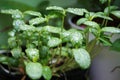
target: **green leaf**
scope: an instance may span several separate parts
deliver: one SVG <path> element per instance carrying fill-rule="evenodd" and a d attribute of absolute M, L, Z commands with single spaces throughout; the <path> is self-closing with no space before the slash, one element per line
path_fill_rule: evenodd
<path fill-rule="evenodd" d="M 35 79 L 40 79 L 42 75 L 42 65 L 40 63 L 36 62 L 35 63 L 33 62 L 30 62 L 26 63 L 26 72 L 28 76 L 32 79 L 37 80 Z"/>
<path fill-rule="evenodd" d="M 114 20 L 112 18 L 106 15 L 102 12 L 97 12 L 95 16 L 95 19 L 97 17 L 109 20 Z"/>
<path fill-rule="evenodd" d="M 60 35 L 61 31 L 61 28 L 59 27 L 48 26 L 44 26 L 43 30 L 46 31 L 53 33 L 59 33 Z M 63 28 L 63 30 L 64 30 L 64 29 Z"/>
<path fill-rule="evenodd" d="M 26 11 L 23 13 L 35 16 L 41 17 L 41 13 L 40 12 L 32 11 Z"/>
<path fill-rule="evenodd" d="M 74 8 L 67 8 L 66 11 L 73 14 L 80 15 L 81 16 L 82 15 L 86 12 L 88 11 L 86 9 Z"/>
<path fill-rule="evenodd" d="M 84 49 L 82 48 L 78 48 L 80 49 L 74 49 L 72 50 L 73 52 L 74 57 L 76 62 L 78 63 L 81 68 L 86 69 L 90 66 L 91 61 L 89 53 Z"/>
<path fill-rule="evenodd" d="M 13 57 L 16 58 L 20 58 L 22 55 L 22 49 L 18 47 L 19 48 L 13 48 L 11 51 Z"/>
<path fill-rule="evenodd" d="M 39 23 L 43 23 L 47 20 L 45 18 L 39 17 L 41 18 L 36 18 L 29 20 L 29 24 L 32 25 L 41 24 Z"/>
<path fill-rule="evenodd" d="M 71 32 L 69 31 L 64 31 L 61 33 L 62 41 L 65 42 L 66 42 L 70 40 L 70 36 Z"/>
<path fill-rule="evenodd" d="M 14 37 L 16 32 L 15 30 L 10 30 L 12 31 L 8 32 L 9 36 Z"/>
<path fill-rule="evenodd" d="M 108 1 L 106 0 L 98 0 L 103 4 Z"/>
<path fill-rule="evenodd" d="M 86 18 L 90 21 L 91 21 L 96 17 L 96 13 L 94 12 L 90 12 L 86 14 L 85 13 L 85 18 Z"/>
<path fill-rule="evenodd" d="M 60 48 L 59 48 L 54 49 L 53 53 L 54 51 L 56 55 L 66 56 L 67 57 L 68 56 L 68 52 L 69 48 L 63 47 L 62 46 L 60 51 Z"/>
<path fill-rule="evenodd" d="M 62 42 L 62 40 L 58 38 L 53 37 L 49 39 L 48 44 L 49 47 L 55 47 L 61 44 Z"/>
<path fill-rule="evenodd" d="M 105 32 L 116 33 L 120 33 L 120 29 L 119 28 L 111 27 L 105 27 L 101 29 L 103 30 L 101 31 Z"/>
<path fill-rule="evenodd" d="M 111 49 L 117 51 L 119 51 L 120 53 L 120 38 L 118 39 L 116 39 L 113 43 Z"/>
<path fill-rule="evenodd" d="M 71 41 L 73 45 L 78 44 L 80 44 L 78 45 L 82 44 L 83 37 L 81 33 L 80 32 L 76 30 L 77 31 L 71 31 L 70 37 L 70 41 Z"/>
<path fill-rule="evenodd" d="M 25 25 L 20 25 L 19 29 L 25 31 L 25 30 L 29 30 L 34 31 L 35 29 L 35 27 L 34 26 L 23 24 Z"/>
<path fill-rule="evenodd" d="M 120 18 L 120 11 L 112 11 L 111 13 L 118 18 Z"/>
<path fill-rule="evenodd" d="M 1 13 L 10 14 L 12 14 L 12 18 L 17 19 L 22 19 L 23 17 L 23 16 L 22 12 L 17 9 L 16 10 L 10 9 L 6 10 L 1 10 Z"/>
<path fill-rule="evenodd" d="M 106 38 L 102 37 L 99 38 L 102 43 L 106 46 L 112 46 L 112 44 L 110 40 Z"/>
<path fill-rule="evenodd" d="M 109 6 L 111 7 L 107 7 L 104 9 L 104 13 L 107 15 L 109 13 L 116 10 L 117 9 L 119 8 L 116 6 Z M 109 11 L 110 8 L 110 12 Z"/>
<path fill-rule="evenodd" d="M 86 18 L 81 18 L 77 20 L 77 25 L 81 25 L 82 24 L 89 19 Z"/>
<path fill-rule="evenodd" d="M 28 58 L 34 62 L 38 61 L 39 57 L 39 50 L 35 48 L 29 48 L 25 50 L 26 54 L 27 54 Z"/>
<path fill-rule="evenodd" d="M 16 41 L 16 37 L 9 37 L 8 39 L 8 43 L 11 48 L 18 46 L 17 45 Z"/>
<path fill-rule="evenodd" d="M 91 27 L 95 28 L 99 28 L 99 24 L 93 21 L 87 21 L 82 24 L 84 24 Z"/>
<path fill-rule="evenodd" d="M 16 66 L 18 66 L 18 62 L 19 64 L 18 60 L 12 57 L 9 57 L 4 55 L 0 55 L 0 63 L 7 65 Z"/>
<path fill-rule="evenodd" d="M 51 80 L 52 76 L 52 72 L 50 68 L 51 67 L 45 66 L 43 66 L 43 77 L 47 80 Z"/>
<path fill-rule="evenodd" d="M 20 26 L 25 24 L 23 20 L 17 19 L 13 21 L 13 25 L 16 30 L 20 30 L 19 29 Z"/>
<path fill-rule="evenodd" d="M 47 7 L 46 10 L 54 10 L 63 11 L 65 10 L 61 7 L 55 6 L 49 6 L 51 7 Z"/>

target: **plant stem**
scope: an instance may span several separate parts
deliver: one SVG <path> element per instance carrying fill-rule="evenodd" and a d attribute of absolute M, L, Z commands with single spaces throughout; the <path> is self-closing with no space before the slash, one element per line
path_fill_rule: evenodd
<path fill-rule="evenodd" d="M 64 26 L 64 21 L 65 15 L 65 11 L 63 12 L 64 16 L 63 14 L 62 19 L 61 30 L 61 34 L 63 32 Z M 60 47 L 60 54 L 57 59 L 57 62 L 55 63 L 58 63 L 61 57 L 62 51 L 62 42 L 59 47 Z M 62 41 L 62 37 L 60 33 L 60 38 Z"/>
<path fill-rule="evenodd" d="M 90 53 L 90 55 L 97 42 L 98 38 L 95 38 L 92 42 L 92 43 L 87 46 L 88 53 Z"/>

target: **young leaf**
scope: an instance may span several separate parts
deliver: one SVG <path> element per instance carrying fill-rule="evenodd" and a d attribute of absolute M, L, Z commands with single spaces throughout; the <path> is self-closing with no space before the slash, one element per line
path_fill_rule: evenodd
<path fill-rule="evenodd" d="M 111 12 L 116 10 L 117 9 L 119 8 L 116 6 L 110 6 L 110 7 L 106 7 L 104 10 L 104 12 L 106 15 Z M 109 8 L 110 8 L 110 12 L 109 13 Z"/>
<path fill-rule="evenodd" d="M 18 47 L 19 48 L 13 48 L 11 51 L 12 55 L 14 58 L 18 58 L 21 57 L 22 53 L 21 55 L 22 51 L 22 49 Z"/>
<path fill-rule="evenodd" d="M 111 13 L 118 18 L 120 18 L 120 11 L 112 11 Z"/>
<path fill-rule="evenodd" d="M 102 43 L 106 46 L 111 46 L 112 44 L 109 39 L 101 37 L 99 38 Z"/>
<path fill-rule="evenodd" d="M 25 25 L 20 25 L 19 29 L 24 31 L 25 30 L 29 30 L 34 31 L 35 29 L 35 27 L 34 26 L 23 24 Z"/>
<path fill-rule="evenodd" d="M 111 27 L 105 27 L 101 29 L 103 30 L 101 31 L 105 32 L 116 33 L 120 33 L 120 29 L 119 28 Z"/>
<path fill-rule="evenodd" d="M 72 45 L 77 44 L 81 44 L 83 39 L 83 38 L 82 34 L 78 31 L 77 30 L 72 32 L 71 30 L 70 39 L 70 41 L 74 44 Z"/>
<path fill-rule="evenodd" d="M 97 17 L 109 20 L 113 20 L 111 17 L 107 16 L 102 12 L 97 12 L 95 16 L 95 19 Z"/>
<path fill-rule="evenodd" d="M 98 0 L 103 4 L 108 1 L 106 0 Z"/>
<path fill-rule="evenodd" d="M 12 18 L 17 19 L 22 19 L 23 17 L 23 16 L 22 12 L 17 9 L 16 10 L 10 9 L 8 10 L 1 10 L 1 13 L 10 14 L 12 14 Z"/>
<path fill-rule="evenodd" d="M 78 63 L 81 68 L 85 69 L 89 67 L 91 62 L 90 56 L 88 52 L 84 49 L 82 48 L 78 48 L 80 49 L 74 49 L 72 50 L 73 52 L 74 57 L 76 62 Z"/>
<path fill-rule="evenodd" d="M 63 31 L 61 34 L 63 42 L 69 41 L 70 40 L 70 36 L 71 32 L 69 31 Z"/>
<path fill-rule="evenodd" d="M 47 7 L 46 10 L 54 10 L 63 11 L 65 10 L 61 7 L 55 6 L 49 6 L 51 7 Z"/>
<path fill-rule="evenodd" d="M 87 21 L 82 24 L 84 24 L 91 27 L 95 28 L 99 28 L 99 24 L 93 21 Z"/>
<path fill-rule="evenodd" d="M 32 79 L 37 80 L 35 79 L 40 79 L 42 75 L 42 65 L 40 63 L 36 62 L 35 63 L 33 62 L 29 62 L 25 64 L 26 66 L 26 72 L 28 76 Z"/>
<path fill-rule="evenodd" d="M 57 27 L 49 26 L 44 26 L 43 30 L 46 31 L 53 33 L 61 33 L 61 28 Z"/>
<path fill-rule="evenodd" d="M 61 44 L 62 42 L 62 40 L 58 38 L 53 37 L 49 39 L 48 44 L 49 47 L 55 47 Z"/>
<path fill-rule="evenodd" d="M 77 20 L 77 25 L 81 25 L 82 24 L 89 19 L 86 18 L 81 18 Z"/>
<path fill-rule="evenodd" d="M 10 30 L 12 31 L 8 32 L 9 36 L 14 37 L 16 32 L 16 30 Z"/>
<path fill-rule="evenodd" d="M 17 19 L 13 21 L 13 25 L 16 30 L 18 30 L 20 26 L 25 24 L 23 20 Z"/>
<path fill-rule="evenodd" d="M 28 58 L 34 62 L 38 61 L 39 57 L 39 50 L 35 48 L 29 48 L 25 50 L 26 54 L 27 54 Z"/>
<path fill-rule="evenodd" d="M 43 23 L 47 20 L 45 18 L 39 17 L 41 18 L 36 18 L 29 20 L 29 24 L 32 25 L 41 24 L 39 23 Z"/>
<path fill-rule="evenodd" d="M 66 11 L 73 14 L 80 15 L 81 16 L 82 15 L 86 12 L 88 11 L 86 9 L 74 8 L 67 8 Z"/>
<path fill-rule="evenodd" d="M 45 66 L 43 66 L 43 76 L 46 80 L 50 80 L 52 76 L 52 72 L 50 68 L 51 67 Z"/>
<path fill-rule="evenodd" d="M 40 12 L 32 11 L 26 11 L 23 13 L 35 16 L 41 17 L 41 13 Z"/>
<path fill-rule="evenodd" d="M 12 48 L 17 46 L 16 37 L 9 37 L 8 39 L 8 43 L 11 48 L 12 46 Z"/>

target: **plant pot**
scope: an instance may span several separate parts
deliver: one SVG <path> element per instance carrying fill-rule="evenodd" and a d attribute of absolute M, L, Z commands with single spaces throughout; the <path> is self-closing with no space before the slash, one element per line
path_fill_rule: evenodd
<path fill-rule="evenodd" d="M 120 56 L 119 52 L 113 51 L 108 48 L 110 47 L 102 47 L 102 50 L 100 50 L 100 54 L 95 57 L 92 62 L 90 69 L 90 80 L 120 80 L 120 78 L 119 73 L 120 75 L 120 69 L 119 68 L 117 69 L 118 68 L 115 69 L 115 67 L 120 66 Z M 114 68 L 115 70 L 113 70 Z"/>
<path fill-rule="evenodd" d="M 66 19 L 66 24 L 65 25 L 67 29 L 74 28 L 74 29 L 83 30 L 86 28 L 86 25 L 82 24 L 83 25 L 77 25 L 76 23 L 78 19 L 84 17 L 82 16 L 78 16 L 72 15 L 68 15 L 68 17 Z M 89 33 L 89 40 L 90 42 L 93 38 L 94 40 L 94 35 L 91 33 Z"/>

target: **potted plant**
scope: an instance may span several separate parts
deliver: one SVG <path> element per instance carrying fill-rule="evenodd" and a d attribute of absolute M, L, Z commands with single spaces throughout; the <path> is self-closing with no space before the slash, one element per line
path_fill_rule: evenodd
<path fill-rule="evenodd" d="M 21 12 L 21 11 L 16 9 L 16 10 L 11 9 L 9 10 L 1 10 L 1 13 L 10 14 L 12 15 L 13 21 L 13 28 L 9 33 L 9 37 L 8 41 L 10 52 L 13 56 L 6 56 L 1 54 L 0 58 L 0 62 L 9 66 L 9 69 L 13 69 L 16 70 L 22 74 L 23 74 L 22 80 L 25 80 L 26 75 L 30 77 L 32 79 L 39 79 L 42 77 L 47 80 L 49 80 L 54 76 L 59 76 L 60 72 L 65 72 L 79 67 L 83 69 L 88 69 L 91 63 L 91 59 L 93 58 L 92 51 L 94 48 L 96 44 L 105 43 L 103 44 L 111 45 L 108 40 L 109 35 L 106 35 L 105 32 L 116 33 L 120 33 L 120 29 L 112 27 L 101 27 L 99 23 L 92 21 L 93 17 L 90 16 L 93 15 L 97 15 L 98 13 L 90 13 L 85 9 L 77 8 L 71 8 L 63 9 L 62 7 L 52 6 L 50 7 L 45 8 L 50 11 L 50 13 L 45 15 L 43 15 L 39 12 L 33 11 L 29 11 Z M 79 24 L 83 23 L 83 21 L 86 26 L 87 24 L 87 28 L 83 30 L 71 29 L 66 30 L 64 26 L 64 19 L 67 13 L 71 13 L 77 15 L 84 15 L 84 13 L 88 14 L 89 13 L 82 21 L 78 21 Z M 91 41 L 89 41 L 89 35 L 90 31 L 94 35 L 94 39 Z M 54 23 L 57 22 L 61 24 L 57 24 L 57 28 Z M 103 17 L 101 13 L 100 12 L 99 16 Z M 60 18 L 58 19 L 56 21 L 56 18 Z M 106 17 L 110 19 L 112 18 Z M 51 21 L 54 20 L 54 22 Z"/>

